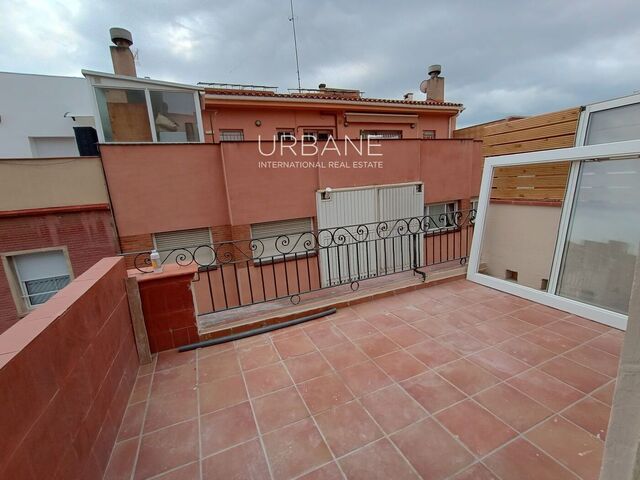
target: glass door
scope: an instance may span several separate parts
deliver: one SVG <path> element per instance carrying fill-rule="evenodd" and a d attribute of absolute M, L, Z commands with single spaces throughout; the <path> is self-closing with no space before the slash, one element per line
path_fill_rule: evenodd
<path fill-rule="evenodd" d="M 560 269 L 557 290 L 558 295 L 624 314 L 628 314 L 628 305 L 636 260 L 639 253 L 640 229 L 640 158 L 616 160 L 588 161 L 581 162 Z"/>

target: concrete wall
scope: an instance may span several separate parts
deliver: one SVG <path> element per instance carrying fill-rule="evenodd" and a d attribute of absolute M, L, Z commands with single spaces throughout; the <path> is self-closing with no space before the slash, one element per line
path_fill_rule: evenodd
<path fill-rule="evenodd" d="M 518 283 L 540 290 L 542 279 L 548 279 L 550 274 L 561 211 L 560 206 L 540 206 L 517 203 L 498 203 L 494 201 L 489 204 L 482 243 L 481 262 L 487 265 L 487 274 L 504 279 L 507 269 L 518 272 Z"/>
<path fill-rule="evenodd" d="M 0 159 L 0 211 L 20 210 L 77 205 L 90 205 L 101 204 L 108 205 L 109 200 L 101 162 L 99 157 L 79 157 L 75 158 L 27 159 Z"/>
<path fill-rule="evenodd" d="M 35 480 L 39 479 L 102 478 L 123 415 L 134 383 L 138 364 L 125 287 L 124 259 L 111 257 L 103 259 L 31 314 L 0 335 L 0 423 L 2 430 L 0 437 L 0 478 Z"/>
<path fill-rule="evenodd" d="M 9 73 L 0 73 L 0 105 L 2 106 L 0 128 L 0 158 L 22 158 L 35 156 L 29 137 L 41 137 L 75 139 L 73 126 L 93 125 L 93 103 L 87 81 L 83 78 Z M 85 115 L 90 115 L 90 119 L 81 119 L 63 118 L 66 112 Z"/>

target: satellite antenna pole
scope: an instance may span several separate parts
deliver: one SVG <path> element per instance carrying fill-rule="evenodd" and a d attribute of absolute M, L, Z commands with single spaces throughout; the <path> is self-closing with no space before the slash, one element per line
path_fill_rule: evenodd
<path fill-rule="evenodd" d="M 299 66 L 299 62 L 297 42 L 294 11 L 293 0 L 290 0 L 291 18 L 289 19 L 292 23 L 293 30 L 293 34 L 295 53 L 296 65 L 298 85 L 298 90 L 301 91 L 300 71 Z"/>

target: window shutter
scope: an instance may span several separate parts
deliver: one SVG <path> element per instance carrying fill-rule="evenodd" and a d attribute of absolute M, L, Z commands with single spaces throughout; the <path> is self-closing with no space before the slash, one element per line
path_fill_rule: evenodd
<path fill-rule="evenodd" d="M 214 258 L 213 251 L 208 248 L 196 248 L 203 245 L 211 245 L 210 229 L 206 228 L 182 230 L 177 231 L 156 233 L 154 236 L 156 248 L 159 252 L 163 263 L 178 263 L 187 264 L 191 262 L 191 258 L 176 261 L 176 257 L 182 252 L 170 252 L 174 249 L 183 249 L 195 254 L 195 261 L 201 266 L 212 265 Z"/>
<path fill-rule="evenodd" d="M 262 258 L 266 260 L 271 260 L 271 257 L 276 257 L 284 255 L 277 249 L 275 244 L 278 236 L 283 235 L 290 235 L 290 242 L 291 253 L 302 252 L 306 251 L 304 244 L 307 238 L 300 239 L 301 235 L 295 235 L 311 231 L 313 228 L 311 218 L 301 218 L 288 220 L 261 223 L 251 225 L 251 233 L 252 239 L 260 239 L 265 250 L 261 252 L 259 248 L 254 254 L 254 258 Z M 313 240 L 312 236 L 308 235 L 309 239 Z M 289 247 L 285 250 L 289 254 Z"/>

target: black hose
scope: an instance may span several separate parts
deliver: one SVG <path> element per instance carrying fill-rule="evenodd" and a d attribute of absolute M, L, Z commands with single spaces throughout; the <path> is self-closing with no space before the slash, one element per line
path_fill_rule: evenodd
<path fill-rule="evenodd" d="M 178 348 L 178 352 L 185 352 L 200 348 L 222 344 L 227 342 L 241 339 L 260 334 L 291 326 L 333 314 L 338 310 L 335 308 L 331 308 L 325 311 L 302 317 L 284 322 L 257 328 L 257 329 L 250 330 L 229 335 L 222 337 L 186 345 Z"/>

